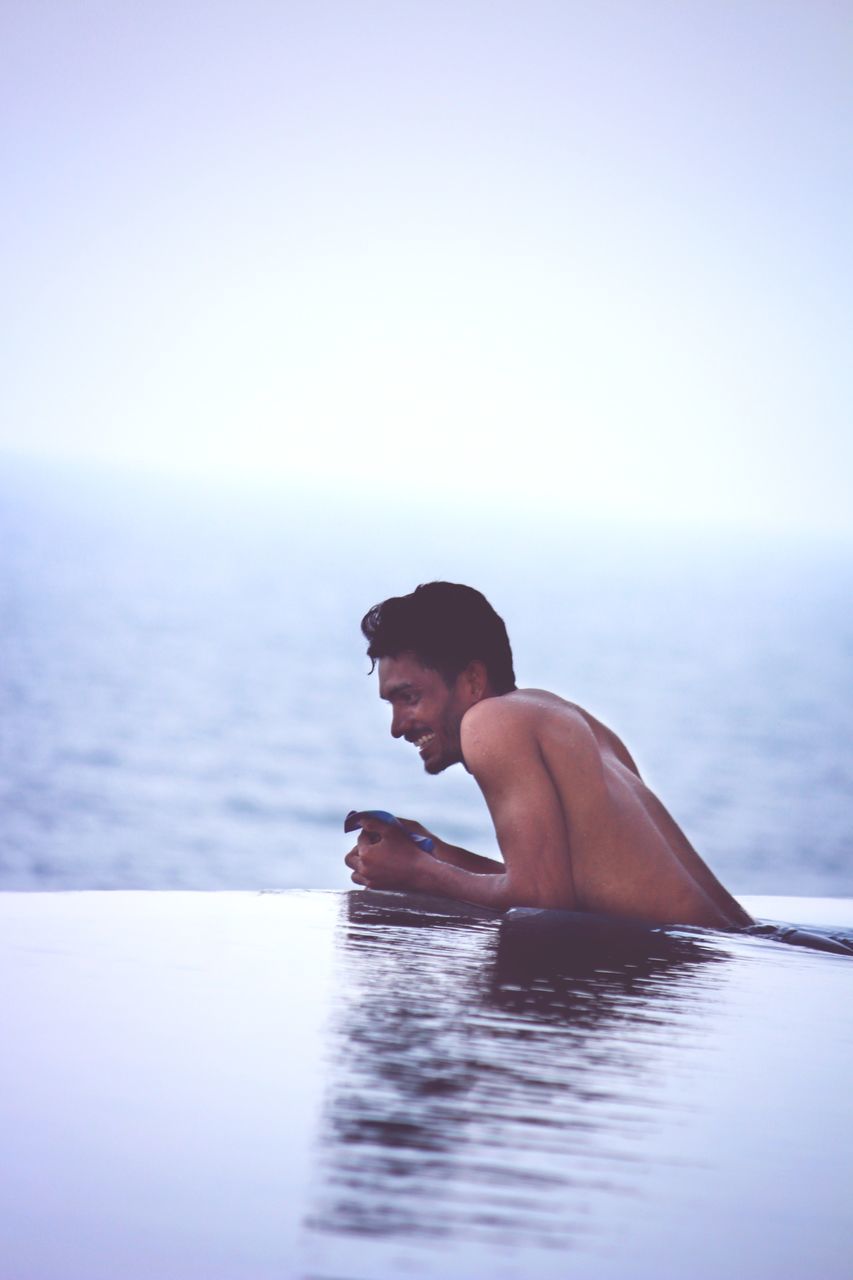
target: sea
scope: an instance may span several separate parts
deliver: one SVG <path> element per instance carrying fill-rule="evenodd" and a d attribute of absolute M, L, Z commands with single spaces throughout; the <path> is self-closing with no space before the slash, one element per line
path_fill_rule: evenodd
<path fill-rule="evenodd" d="M 405 473 L 390 490 L 228 485 L 66 464 L 0 461 L 0 890 L 348 888 L 343 820 L 350 808 L 380 807 L 418 820 L 447 839 L 488 855 L 498 853 L 488 813 L 473 780 L 459 767 L 428 778 L 413 747 L 392 740 L 358 625 L 371 604 L 435 578 L 467 582 L 484 591 L 508 625 L 520 686 L 548 688 L 584 706 L 623 737 L 645 777 L 715 871 L 735 894 L 853 895 L 853 546 L 792 535 L 639 528 L 576 516 L 567 491 L 566 511 L 540 510 L 529 494 L 512 503 L 468 495 L 450 501 Z"/>

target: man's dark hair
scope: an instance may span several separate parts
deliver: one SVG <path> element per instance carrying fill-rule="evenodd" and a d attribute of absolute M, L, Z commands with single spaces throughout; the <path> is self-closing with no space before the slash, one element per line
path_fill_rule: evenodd
<path fill-rule="evenodd" d="M 368 655 L 372 660 L 371 672 L 378 659 L 412 652 L 422 665 L 438 672 L 449 686 L 472 660 L 479 659 L 484 663 L 493 689 L 500 695 L 516 688 L 511 647 L 504 622 L 481 593 L 465 585 L 438 581 L 420 585 L 409 595 L 390 598 L 370 609 L 362 620 L 361 628 L 368 643 Z"/>

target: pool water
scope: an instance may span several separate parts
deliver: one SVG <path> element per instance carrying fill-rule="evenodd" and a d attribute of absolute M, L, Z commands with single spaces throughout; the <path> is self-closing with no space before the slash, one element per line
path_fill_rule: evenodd
<path fill-rule="evenodd" d="M 686 930 L 644 954 L 583 956 L 557 970 L 506 949 L 500 919 L 460 905 L 370 893 L 118 893 L 0 894 L 5 1051 L 0 1060 L 0 1119 L 4 1134 L 0 1211 L 5 1273 L 22 1280 L 302 1277 L 313 1280 L 499 1276 L 668 1277 L 849 1276 L 853 1132 L 849 1085 L 853 1055 L 853 962 L 762 938 Z M 853 926 L 852 900 L 746 898 L 755 916 L 826 926 Z"/>

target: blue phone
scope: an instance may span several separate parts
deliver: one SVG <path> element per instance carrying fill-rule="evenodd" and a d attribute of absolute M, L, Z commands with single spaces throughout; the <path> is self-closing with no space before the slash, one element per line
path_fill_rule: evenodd
<path fill-rule="evenodd" d="M 353 810 L 347 814 L 344 824 L 344 832 L 350 832 L 363 826 L 361 819 L 365 817 L 371 817 L 402 827 L 402 825 L 396 816 L 387 811 L 379 810 L 357 811 Z M 434 848 L 434 842 L 430 837 L 414 833 L 406 832 L 410 839 L 426 852 L 431 853 Z"/>

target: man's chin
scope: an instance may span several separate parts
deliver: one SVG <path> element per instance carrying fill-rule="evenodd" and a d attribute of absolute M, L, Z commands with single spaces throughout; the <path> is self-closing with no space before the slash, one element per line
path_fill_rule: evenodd
<path fill-rule="evenodd" d="M 457 762 L 455 759 L 444 757 L 440 757 L 424 761 L 424 771 L 433 776 L 439 774 Z"/>

